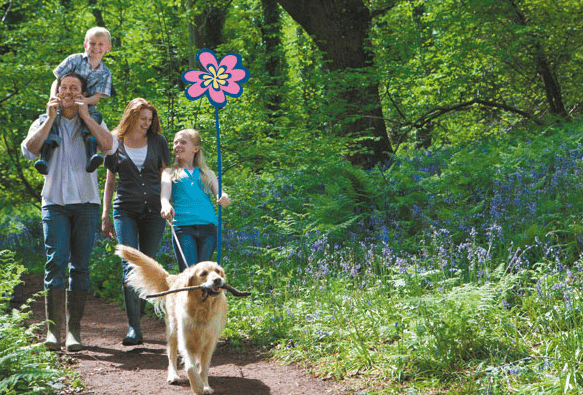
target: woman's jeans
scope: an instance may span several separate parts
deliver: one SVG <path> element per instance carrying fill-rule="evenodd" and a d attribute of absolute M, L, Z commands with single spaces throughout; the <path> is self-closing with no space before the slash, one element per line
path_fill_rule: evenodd
<path fill-rule="evenodd" d="M 118 242 L 121 244 L 135 248 L 148 256 L 153 257 L 157 251 L 165 228 L 165 219 L 161 217 L 160 212 L 145 210 L 141 213 L 136 213 L 121 209 L 114 209 L 113 214 L 114 226 Z M 124 284 L 130 268 L 126 260 L 122 260 L 123 274 Z"/>
<path fill-rule="evenodd" d="M 44 288 L 49 289 L 79 291 L 88 291 L 90 287 L 90 280 L 89 265 L 91 252 L 100 217 L 99 205 L 90 203 L 82 204 L 52 205 L 42 206 L 42 217 L 45 248 L 47 259 L 45 269 Z M 69 282 L 67 285 L 67 268 L 69 268 Z"/>
<path fill-rule="evenodd" d="M 173 246 L 180 272 L 184 271 L 188 267 L 202 261 L 211 261 L 217 245 L 217 227 L 213 224 L 202 225 L 175 226 L 174 229 L 178 242 L 173 236 Z M 186 260 L 186 264 L 181 254 L 184 253 Z M 177 245 L 179 244 L 181 248 Z"/>

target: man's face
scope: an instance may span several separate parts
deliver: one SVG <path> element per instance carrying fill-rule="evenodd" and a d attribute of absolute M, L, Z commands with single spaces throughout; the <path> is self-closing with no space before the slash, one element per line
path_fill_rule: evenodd
<path fill-rule="evenodd" d="M 83 96 L 82 89 L 82 84 L 80 80 L 74 77 L 71 76 L 63 78 L 60 84 L 58 95 L 61 100 L 61 107 L 69 107 L 75 104 L 75 100 L 76 100 L 78 96 Z"/>

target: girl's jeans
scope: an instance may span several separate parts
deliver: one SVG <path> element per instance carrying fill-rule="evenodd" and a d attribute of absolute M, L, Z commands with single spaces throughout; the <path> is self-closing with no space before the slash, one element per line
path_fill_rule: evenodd
<path fill-rule="evenodd" d="M 202 225 L 175 226 L 174 229 L 178 242 L 173 236 L 173 242 L 174 252 L 176 256 L 180 272 L 184 271 L 188 267 L 202 261 L 211 261 L 217 245 L 217 227 L 213 224 Z M 178 245 L 179 244 L 186 259 L 185 263 Z"/>

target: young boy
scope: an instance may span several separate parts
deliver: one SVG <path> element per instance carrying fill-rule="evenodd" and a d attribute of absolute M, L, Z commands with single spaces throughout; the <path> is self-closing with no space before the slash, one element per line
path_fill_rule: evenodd
<path fill-rule="evenodd" d="M 92 118 L 100 125 L 103 116 L 96 110 L 96 105 L 102 97 L 109 97 L 111 93 L 112 81 L 111 72 L 102 61 L 103 56 L 112 49 L 110 32 L 102 27 L 93 27 L 86 32 L 84 44 L 85 52 L 71 55 L 64 60 L 53 72 L 56 78 L 74 72 L 84 77 L 87 81 L 87 97 L 79 97 L 79 101 L 87 104 Z M 91 135 L 85 124 L 81 123 L 81 135 L 85 142 L 87 155 L 86 172 L 94 172 L 103 162 L 103 158 L 97 151 L 97 141 Z M 40 159 L 33 165 L 42 174 L 48 174 L 49 163 L 53 149 L 60 145 L 60 137 L 51 132 L 43 145 Z M 56 96 L 56 90 L 57 80 L 51 86 L 51 97 Z"/>

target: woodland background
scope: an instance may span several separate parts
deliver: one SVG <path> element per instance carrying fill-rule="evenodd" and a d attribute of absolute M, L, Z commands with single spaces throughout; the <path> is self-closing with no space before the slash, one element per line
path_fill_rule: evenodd
<path fill-rule="evenodd" d="M 85 30 L 98 24 L 110 29 L 114 49 L 103 58 L 113 74 L 115 95 L 98 103 L 107 125 L 113 129 L 130 99 L 142 96 L 156 105 L 168 141 L 179 129 L 193 126 L 201 131 L 210 166 L 216 169 L 214 109 L 204 100 L 191 102 L 185 99 L 181 73 L 197 68 L 193 55 L 201 48 L 213 49 L 219 58 L 230 52 L 239 53 L 251 74 L 242 95 L 220 110 L 224 186 L 234 202 L 224 213 L 224 264 L 238 287 L 255 290 L 253 299 L 233 301 L 226 335 L 227 341 L 269 348 L 277 359 L 308 364 L 315 374 L 340 382 L 348 393 L 391 394 L 523 394 L 581 393 L 583 387 L 581 309 L 583 277 L 581 226 L 581 88 L 583 81 L 583 2 L 572 0 L 441 0 L 431 1 L 287 0 L 147 1 L 116 0 L 2 1 L 0 7 L 0 189 L 2 270 L 8 288 L 23 268 L 40 273 L 43 259 L 39 213 L 42 178 L 20 154 L 20 144 L 33 120 L 46 109 L 53 70 L 68 54 L 81 52 Z M 56 363 L 25 352 L 12 332 L 6 337 L 0 367 L 6 375 L 0 389 L 17 392 L 34 381 L 41 392 L 58 386 L 59 371 L 39 376 L 27 375 L 24 366 Z M 94 253 L 100 260 L 93 264 L 94 293 L 119 301 L 120 266 L 112 252 L 116 241 L 99 238 Z M 167 235 L 157 258 L 175 271 Z M 21 318 L 6 312 L 3 324 L 19 333 Z"/>

